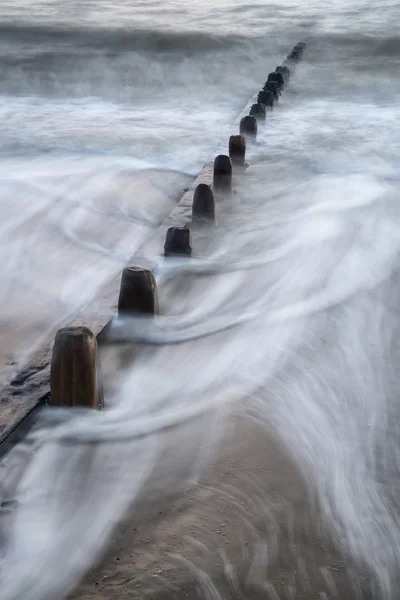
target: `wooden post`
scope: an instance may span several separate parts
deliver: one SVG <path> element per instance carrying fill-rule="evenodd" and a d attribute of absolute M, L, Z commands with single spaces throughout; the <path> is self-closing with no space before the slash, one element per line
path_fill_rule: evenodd
<path fill-rule="evenodd" d="M 56 407 L 74 407 L 78 406 L 100 410 L 103 406 L 103 388 L 98 347 L 96 337 L 88 327 L 65 327 L 56 333 L 52 356 L 50 380 L 51 395 L 49 405 Z"/>
<path fill-rule="evenodd" d="M 281 72 L 271 72 L 268 76 L 268 81 L 273 81 L 279 84 L 279 89 L 283 89 L 284 85 L 284 78 Z"/>
<path fill-rule="evenodd" d="M 247 137 L 251 137 L 256 138 L 257 136 L 257 120 L 255 116 L 248 115 L 243 117 L 240 121 L 240 134 Z"/>
<path fill-rule="evenodd" d="M 295 49 L 293 49 L 291 53 L 287 56 L 287 58 L 289 61 L 293 61 L 298 62 L 300 59 L 300 52 Z"/>
<path fill-rule="evenodd" d="M 229 139 L 229 154 L 231 161 L 234 166 L 243 167 L 245 166 L 246 140 L 245 135 L 232 135 Z"/>
<path fill-rule="evenodd" d="M 155 279 L 151 271 L 138 267 L 130 266 L 125 268 L 122 273 L 118 303 L 118 316 L 154 315 L 158 313 L 158 304 L 156 284 Z"/>
<path fill-rule="evenodd" d="M 170 227 L 167 231 L 165 239 L 164 250 L 164 257 L 185 256 L 189 257 L 192 255 L 191 236 L 190 228 L 185 227 Z"/>
<path fill-rule="evenodd" d="M 302 59 L 304 51 L 304 49 L 302 45 L 296 44 L 296 46 L 294 46 L 292 53 L 294 52 L 298 53 L 299 57 L 299 59 Z"/>
<path fill-rule="evenodd" d="M 278 82 L 269 80 L 265 83 L 264 87 L 264 91 L 272 93 L 273 96 L 275 101 L 278 101 L 280 94 L 280 86 Z"/>
<path fill-rule="evenodd" d="M 232 193 L 232 163 L 230 157 L 225 155 L 219 155 L 214 159 L 213 180 L 213 187 L 214 191 L 219 192 L 223 192 Z"/>
<path fill-rule="evenodd" d="M 274 107 L 274 97 L 271 91 L 267 90 L 262 90 L 258 93 L 257 102 L 263 104 L 271 109 Z"/>
<path fill-rule="evenodd" d="M 260 103 L 256 103 L 251 106 L 249 113 L 250 115 L 255 117 L 258 121 L 265 121 L 266 117 L 266 107 L 264 104 Z"/>
<path fill-rule="evenodd" d="M 208 224 L 215 224 L 215 204 L 214 195 L 210 186 L 204 183 L 200 183 L 196 188 L 194 192 L 192 208 L 192 223 L 197 225 Z"/>
<path fill-rule="evenodd" d="M 288 81 L 290 77 L 290 70 L 287 66 L 279 65 L 281 66 L 277 66 L 275 70 L 277 73 L 281 73 L 285 81 Z"/>

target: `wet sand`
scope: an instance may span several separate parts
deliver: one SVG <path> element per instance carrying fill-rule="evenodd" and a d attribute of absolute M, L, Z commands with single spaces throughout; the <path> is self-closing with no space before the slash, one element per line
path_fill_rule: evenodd
<path fill-rule="evenodd" d="M 197 486 L 166 502 L 164 493 L 146 494 L 134 509 L 133 514 L 118 530 L 101 564 L 90 572 L 78 590 L 71 596 L 71 600 L 99 600 L 144 597 L 151 599 L 183 598 L 252 598 L 285 599 L 370 598 L 368 575 L 354 567 L 351 560 L 338 550 L 322 526 L 318 512 L 298 472 L 277 441 L 269 437 L 250 421 L 235 416 L 229 419 L 229 426 L 219 452 Z M 177 481 L 185 474 L 176 472 Z M 158 484 L 163 487 L 161 471 Z M 174 489 L 170 482 L 166 489 Z"/>

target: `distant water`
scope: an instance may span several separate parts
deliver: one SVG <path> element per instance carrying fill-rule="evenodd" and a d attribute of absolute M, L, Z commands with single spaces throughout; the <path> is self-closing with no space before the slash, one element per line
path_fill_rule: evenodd
<path fill-rule="evenodd" d="M 399 190 L 400 178 L 400 7 L 398 1 L 261 2 L 187 1 L 15 0 L 2 2 L 0 9 L 0 335 L 0 380 L 6 382 L 31 352 L 93 297 L 101 284 L 121 267 L 173 207 L 179 195 L 232 130 L 232 120 L 297 40 L 308 40 L 307 56 L 251 153 L 254 169 L 248 188 L 257 206 L 247 222 L 239 220 L 237 238 L 226 232 L 223 249 L 214 260 L 261 260 L 263 270 L 257 281 L 241 272 L 228 290 L 221 286 L 209 290 L 215 299 L 212 315 L 204 308 L 200 324 L 216 319 L 262 318 L 258 328 L 244 326 L 240 333 L 248 362 L 256 346 L 260 350 L 241 383 L 245 392 L 263 382 L 279 399 L 272 414 L 259 403 L 259 418 L 271 421 L 326 502 L 336 533 L 377 577 L 383 598 L 396 597 L 393 581 L 400 556 L 399 518 L 391 503 L 396 494 L 380 482 L 398 480 L 398 381 L 397 368 L 398 297 L 385 283 L 396 269 L 400 248 Z M 50 477 L 62 470 L 68 487 L 77 471 L 61 468 L 61 450 L 50 458 L 44 451 L 33 460 L 23 489 L 28 501 L 13 531 L 9 566 L 1 598 L 40 600 L 61 596 L 80 576 L 63 555 L 64 580 L 58 581 L 50 544 L 26 524 L 48 522 L 50 540 L 62 511 L 63 487 L 56 496 Z M 220 372 L 205 371 L 202 387 L 192 391 L 190 375 L 199 369 L 188 353 L 186 401 L 192 392 L 204 398 L 237 376 L 243 350 L 229 338 L 219 348 Z M 135 431 L 136 414 L 123 392 L 120 412 L 81 426 L 80 440 Z M 173 381 L 163 388 L 150 367 L 142 365 L 143 371 L 132 373 L 131 388 L 150 380 L 155 408 L 176 400 Z M 280 364 L 281 352 L 303 348 L 303 355 L 313 352 L 310 364 L 283 382 L 271 366 Z M 114 518 L 105 507 L 87 540 L 94 547 Z M 71 520 L 71 541 L 81 531 L 84 513 Z M 120 503 L 121 511 L 142 482 L 137 477 Z M 32 577 L 46 567 L 49 578 L 33 585 Z M 69 428 L 55 429 L 54 448 Z M 185 307 L 195 320 L 197 297 Z M 150 399 L 137 395 L 149 411 Z M 107 429 L 101 419 L 118 423 Z M 46 503 L 46 492 L 53 494 L 51 506 Z M 130 448 L 123 448 L 128 462 Z"/>

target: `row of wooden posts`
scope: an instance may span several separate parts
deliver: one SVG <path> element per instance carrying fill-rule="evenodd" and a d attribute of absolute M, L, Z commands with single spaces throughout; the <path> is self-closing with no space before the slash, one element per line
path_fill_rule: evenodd
<path fill-rule="evenodd" d="M 265 121 L 268 111 L 272 110 L 294 70 L 296 63 L 301 60 L 306 46 L 306 42 L 299 42 L 281 65 L 268 75 L 267 81 L 247 115 L 240 120 L 239 134 L 231 136 L 229 140 L 229 155 L 218 155 L 214 161 L 212 187 L 200 182 L 194 192 L 192 208 L 192 225 L 206 225 L 215 224 L 215 201 L 214 194 L 227 196 L 232 193 L 232 169 L 246 169 L 246 138 L 256 138 L 259 123 Z M 62 328 L 56 333 L 52 356 L 50 382 L 51 394 L 49 404 L 56 407 L 82 407 L 100 409 L 104 407 L 103 390 L 100 361 L 97 338 L 89 328 L 83 326 Z M 158 310 L 157 288 L 153 273 L 149 270 L 139 267 L 129 266 L 123 270 L 118 301 L 118 317 L 155 316 Z M 170 227 L 166 234 L 164 252 L 165 258 L 175 256 L 188 257 L 192 256 L 191 232 L 189 227 Z"/>

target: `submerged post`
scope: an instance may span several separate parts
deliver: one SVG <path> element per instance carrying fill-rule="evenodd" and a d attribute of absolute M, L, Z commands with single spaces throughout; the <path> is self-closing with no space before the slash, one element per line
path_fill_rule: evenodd
<path fill-rule="evenodd" d="M 290 70 L 287 66 L 281 65 L 280 65 L 275 68 L 276 73 L 281 73 L 283 77 L 284 81 L 288 81 L 290 77 Z"/>
<path fill-rule="evenodd" d="M 164 256 L 169 257 L 184 256 L 189 257 L 192 255 L 191 234 L 189 227 L 170 227 L 167 231 L 165 239 L 164 250 Z"/>
<path fill-rule="evenodd" d="M 274 97 L 271 91 L 263 89 L 258 93 L 257 102 L 258 103 L 264 104 L 266 107 L 270 107 L 272 109 L 274 106 Z"/>
<path fill-rule="evenodd" d="M 276 71 L 274 72 L 269 73 L 268 77 L 268 81 L 274 81 L 278 83 L 279 87 L 279 89 L 283 89 L 284 85 L 284 78 L 281 72 Z"/>
<path fill-rule="evenodd" d="M 51 394 L 49 404 L 55 407 L 84 407 L 100 410 L 103 406 L 103 389 L 101 371 L 98 347 L 96 337 L 88 327 L 79 326 L 77 327 L 68 327 L 61 329 L 56 333 L 51 364 L 50 384 Z"/>
<path fill-rule="evenodd" d="M 157 314 L 158 310 L 158 305 L 156 283 L 154 276 L 151 271 L 140 267 L 129 266 L 124 268 L 121 279 L 120 290 L 118 302 L 118 316 L 130 316 L 147 315 L 151 316 Z"/>
<path fill-rule="evenodd" d="M 248 115 L 243 117 L 240 121 L 240 134 L 248 137 L 257 138 L 257 120 L 255 116 L 251 115 Z"/>
<path fill-rule="evenodd" d="M 266 117 L 266 107 L 264 104 L 260 103 L 254 103 L 251 107 L 249 112 L 250 116 L 254 116 L 258 121 L 265 121 Z"/>
<path fill-rule="evenodd" d="M 290 60 L 298 62 L 301 58 L 301 54 L 300 50 L 296 50 L 294 47 L 292 51 L 287 57 L 287 59 Z"/>
<path fill-rule="evenodd" d="M 232 163 L 230 157 L 225 155 L 219 155 L 214 159 L 213 178 L 213 185 L 214 191 L 228 193 L 232 192 Z"/>
<path fill-rule="evenodd" d="M 229 139 L 229 154 L 231 161 L 234 166 L 243 167 L 245 166 L 246 142 L 246 139 L 244 135 L 231 135 Z"/>
<path fill-rule="evenodd" d="M 264 87 L 264 91 L 266 92 L 270 92 L 273 96 L 275 101 L 278 101 L 280 94 L 280 86 L 278 82 L 276 81 L 269 80 L 265 83 Z"/>
<path fill-rule="evenodd" d="M 215 224 L 215 204 L 214 195 L 210 186 L 204 183 L 199 183 L 194 192 L 192 208 L 192 223 L 196 225 L 209 224 Z"/>
<path fill-rule="evenodd" d="M 300 59 L 302 58 L 304 50 L 304 47 L 299 43 L 295 45 L 292 52 L 295 52 L 299 54 Z"/>

